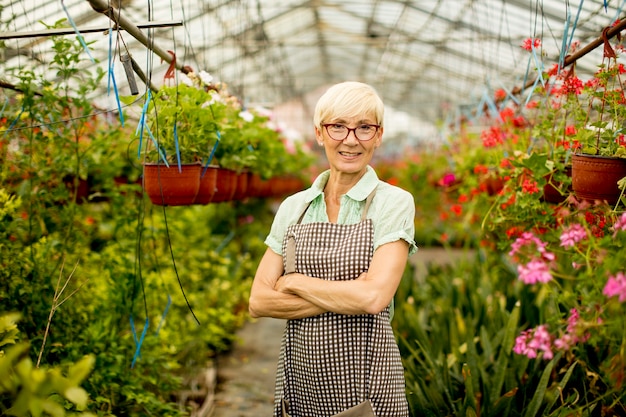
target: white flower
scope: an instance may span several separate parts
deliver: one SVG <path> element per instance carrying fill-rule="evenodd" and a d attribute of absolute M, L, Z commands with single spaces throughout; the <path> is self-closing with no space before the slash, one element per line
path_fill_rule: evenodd
<path fill-rule="evenodd" d="M 209 93 L 211 97 L 211 100 L 209 104 L 218 103 L 225 103 L 225 101 L 224 99 L 217 91 L 211 90 Z"/>
<path fill-rule="evenodd" d="M 213 78 L 209 73 L 203 70 L 201 71 L 200 71 L 198 75 L 200 79 L 204 85 L 208 85 L 212 82 Z"/>
<path fill-rule="evenodd" d="M 273 117 L 273 111 L 262 106 L 258 106 L 260 107 L 255 107 L 256 112 L 261 116 L 266 117 L 270 119 Z"/>
<path fill-rule="evenodd" d="M 179 81 L 184 84 L 191 87 L 192 85 L 193 87 L 193 81 L 186 74 L 182 73 L 180 74 L 179 75 Z"/>
<path fill-rule="evenodd" d="M 254 117 L 254 115 L 250 112 L 246 110 L 239 112 L 239 117 L 240 117 L 246 121 L 249 122 L 253 121 Z"/>

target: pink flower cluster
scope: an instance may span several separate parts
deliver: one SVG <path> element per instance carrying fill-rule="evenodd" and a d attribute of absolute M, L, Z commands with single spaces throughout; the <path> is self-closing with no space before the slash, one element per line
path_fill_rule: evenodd
<path fill-rule="evenodd" d="M 533 285 L 539 282 L 544 283 L 549 282 L 552 278 L 550 271 L 550 264 L 555 258 L 554 254 L 546 250 L 547 244 L 530 232 L 525 232 L 513 242 L 509 255 L 516 259 L 525 258 L 528 260 L 525 264 L 518 265 L 517 270 L 519 279 L 526 284 Z"/>
<path fill-rule="evenodd" d="M 582 225 L 578 224 L 573 224 L 566 229 L 560 236 L 560 246 L 565 247 L 574 247 L 577 243 L 581 241 L 587 237 L 587 233 L 585 229 Z"/>
<path fill-rule="evenodd" d="M 617 274 L 610 276 L 603 290 L 603 294 L 608 297 L 612 297 L 617 296 L 620 303 L 626 301 L 626 275 L 622 272 L 617 273 Z"/>
<path fill-rule="evenodd" d="M 516 338 L 515 345 L 513 349 L 514 353 L 527 356 L 532 359 L 543 353 L 543 359 L 548 360 L 553 359 L 555 350 L 566 351 L 571 349 L 578 343 L 584 343 L 589 339 L 590 335 L 588 332 L 580 336 L 579 325 L 580 316 L 576 309 L 572 309 L 567 320 L 567 327 L 565 332 L 561 337 L 556 338 L 549 333 L 547 325 L 541 325 L 535 328 L 524 331 Z"/>
<path fill-rule="evenodd" d="M 613 224 L 614 236 L 619 231 L 626 231 L 626 213 L 623 213 L 620 218 L 618 218 L 616 222 Z"/>
<path fill-rule="evenodd" d="M 516 338 L 515 345 L 513 349 L 514 353 L 527 356 L 527 357 L 532 359 L 537 357 L 539 352 L 543 352 L 543 358 L 548 360 L 553 358 L 554 355 L 552 349 L 552 337 L 548 331 L 546 325 L 541 325 L 536 328 L 524 331 Z"/>

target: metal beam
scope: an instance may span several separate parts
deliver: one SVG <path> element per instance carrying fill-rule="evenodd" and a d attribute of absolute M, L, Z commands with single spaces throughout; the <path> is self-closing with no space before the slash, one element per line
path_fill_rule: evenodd
<path fill-rule="evenodd" d="M 87 0 L 95 11 L 103 14 L 110 18 L 117 26 L 125 30 L 146 47 L 158 55 L 162 59 L 170 64 L 174 62 L 175 68 L 186 74 L 191 71 L 190 67 L 184 65 L 179 61 L 174 58 L 171 54 L 157 45 L 143 32 L 132 22 L 128 19 L 117 9 L 111 6 L 107 0 Z"/>
<path fill-rule="evenodd" d="M 109 30 L 121 30 L 116 26 L 110 27 L 106 27 L 102 27 L 70 28 L 61 28 L 36 31 L 22 32 L 6 32 L 0 33 L 0 40 L 15 39 L 39 37 L 45 37 L 75 34 L 77 30 L 81 33 L 90 33 L 105 32 Z M 182 21 L 145 22 L 136 24 L 136 27 L 140 29 L 151 28 L 165 27 L 182 26 Z"/>

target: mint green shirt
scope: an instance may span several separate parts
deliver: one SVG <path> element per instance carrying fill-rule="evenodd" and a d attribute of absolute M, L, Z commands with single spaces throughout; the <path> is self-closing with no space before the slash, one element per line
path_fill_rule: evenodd
<path fill-rule="evenodd" d="M 361 222 L 361 215 L 367 196 L 377 187 L 376 193 L 368 210 L 367 217 L 373 219 L 374 231 L 374 251 L 381 245 L 402 239 L 409 243 L 409 254 L 414 254 L 418 250 L 414 240 L 415 227 L 414 223 L 415 205 L 413 197 L 409 192 L 380 180 L 372 167 L 368 165 L 366 174 L 341 198 L 337 224 L 355 224 Z M 322 222 L 329 222 L 324 199 L 323 190 L 330 175 L 329 169 L 318 176 L 311 187 L 286 198 L 281 204 L 274 219 L 270 232 L 264 243 L 277 254 L 282 255 L 282 245 L 284 236 L 289 225 L 295 224 L 309 203 L 311 203 L 301 223 Z"/>

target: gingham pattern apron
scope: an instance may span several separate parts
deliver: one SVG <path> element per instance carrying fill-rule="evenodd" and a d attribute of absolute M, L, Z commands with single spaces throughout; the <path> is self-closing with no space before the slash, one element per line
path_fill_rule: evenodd
<path fill-rule="evenodd" d="M 281 344 L 276 383 L 274 417 L 282 417 L 281 400 L 285 399 L 289 405 L 289 416 L 294 417 L 329 417 L 369 399 L 377 417 L 409 417 L 406 399 L 404 373 L 399 351 L 390 324 L 389 306 L 383 311 L 376 315 L 343 315 L 330 312 L 308 318 L 288 320 Z M 373 253 L 373 221 L 365 217 L 374 192 L 367 199 L 360 224 L 342 225 L 331 223 L 315 223 L 301 224 L 304 212 L 297 223 L 288 227 L 283 244 L 283 254 L 287 253 L 288 239 L 295 239 L 295 272 L 327 280 L 352 280 L 368 269 Z M 284 256 L 285 270 L 289 272 L 288 257 Z"/>

